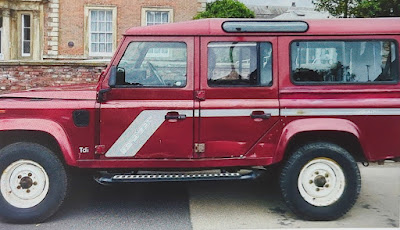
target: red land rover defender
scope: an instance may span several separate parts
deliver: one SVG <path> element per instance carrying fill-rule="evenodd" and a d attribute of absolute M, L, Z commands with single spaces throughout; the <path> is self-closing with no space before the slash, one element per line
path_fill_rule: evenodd
<path fill-rule="evenodd" d="M 96 90 L 77 87 L 29 91 L 0 95 L 0 215 L 3 220 L 14 222 L 33 222 L 42 221 L 54 214 L 65 198 L 69 182 L 68 173 L 71 167 L 96 169 L 95 179 L 101 183 L 117 183 L 167 181 L 252 179 L 272 167 L 280 169 L 280 185 L 285 202 L 292 211 L 302 218 L 312 220 L 334 220 L 345 214 L 355 203 L 360 191 L 361 182 L 357 162 L 373 162 L 400 158 L 400 99 L 399 66 L 400 19 L 342 19 L 299 21 L 269 21 L 212 19 L 128 29 L 108 67 L 101 75 Z"/>

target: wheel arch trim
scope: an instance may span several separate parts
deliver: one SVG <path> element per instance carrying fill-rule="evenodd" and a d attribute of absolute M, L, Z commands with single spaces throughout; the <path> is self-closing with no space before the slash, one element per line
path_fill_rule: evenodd
<path fill-rule="evenodd" d="M 273 163 L 276 163 L 282 160 L 289 144 L 295 136 L 301 133 L 310 132 L 324 131 L 341 132 L 347 133 L 352 135 L 358 139 L 361 146 L 361 148 L 365 150 L 365 147 L 360 139 L 362 139 L 362 135 L 357 125 L 349 120 L 337 118 L 309 118 L 303 119 L 295 120 L 287 124 L 283 129 L 278 144 L 276 151 L 274 155 Z M 366 151 L 364 151 L 365 157 L 369 158 Z"/>
<path fill-rule="evenodd" d="M 48 134 L 54 138 L 58 144 L 66 164 L 72 166 L 76 165 L 76 158 L 73 153 L 70 143 L 69 139 L 65 131 L 60 124 L 51 120 L 43 119 L 32 119 L 17 118 L 13 119 L 0 119 L 0 131 L 36 131 L 43 132 Z"/>

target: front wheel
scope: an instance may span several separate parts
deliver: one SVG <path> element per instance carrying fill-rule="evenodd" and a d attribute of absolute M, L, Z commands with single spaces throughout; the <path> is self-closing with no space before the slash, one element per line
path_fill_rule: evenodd
<path fill-rule="evenodd" d="M 284 200 L 288 206 L 295 214 L 304 219 L 311 220 L 334 220 L 342 216 L 349 211 L 356 201 L 360 192 L 361 184 L 361 179 L 359 170 L 357 164 L 353 158 L 346 150 L 335 144 L 324 142 L 317 142 L 305 145 L 294 152 L 285 164 L 281 174 L 280 185 Z"/>
<path fill-rule="evenodd" d="M 23 223 L 31 223 L 43 221 L 55 213 L 62 203 L 66 195 L 68 183 L 65 168 L 59 159 L 47 148 L 35 143 L 18 142 L 7 146 L 0 150 L 0 172 L 2 172 L 0 179 L 0 218 L 8 222 Z"/>

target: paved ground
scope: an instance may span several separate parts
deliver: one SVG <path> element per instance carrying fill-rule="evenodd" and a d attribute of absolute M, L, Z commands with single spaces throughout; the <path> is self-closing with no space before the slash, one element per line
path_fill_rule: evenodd
<path fill-rule="evenodd" d="M 0 229 L 8 230 L 39 229 L 55 229 L 59 230 L 68 229 L 175 229 L 183 230 L 188 229 L 200 230 L 207 229 L 257 229 L 280 228 L 386 228 L 398 228 L 400 216 L 400 164 L 389 164 L 382 166 L 360 167 L 362 175 L 362 189 L 360 197 L 354 208 L 345 216 L 337 221 L 325 222 L 314 222 L 298 220 L 284 205 L 276 185 L 272 183 L 257 181 L 207 182 L 140 184 L 125 186 L 103 187 L 89 181 L 81 181 L 64 207 L 53 217 L 45 223 L 33 225 L 15 225 L 0 223 Z"/>

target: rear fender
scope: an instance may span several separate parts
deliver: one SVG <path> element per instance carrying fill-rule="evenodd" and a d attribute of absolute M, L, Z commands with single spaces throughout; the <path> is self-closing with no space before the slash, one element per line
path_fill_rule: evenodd
<path fill-rule="evenodd" d="M 292 138 L 297 134 L 305 132 L 320 131 L 336 131 L 349 133 L 355 136 L 359 140 L 360 140 L 360 131 L 358 127 L 354 123 L 350 121 L 345 119 L 331 118 L 307 118 L 293 121 L 286 125 L 282 132 L 274 158 L 272 163 L 277 163 L 283 159 L 285 152 Z M 359 141 L 362 144 L 363 142 Z M 364 149 L 364 146 L 361 147 Z"/>
<path fill-rule="evenodd" d="M 0 119 L 0 131 L 13 131 L 17 130 L 32 131 L 39 131 L 47 133 L 53 137 L 57 142 L 61 150 L 64 157 L 65 161 L 68 165 L 75 166 L 76 164 L 76 158 L 75 158 L 67 135 L 64 130 L 59 124 L 55 122 L 50 120 L 40 119 Z"/>

